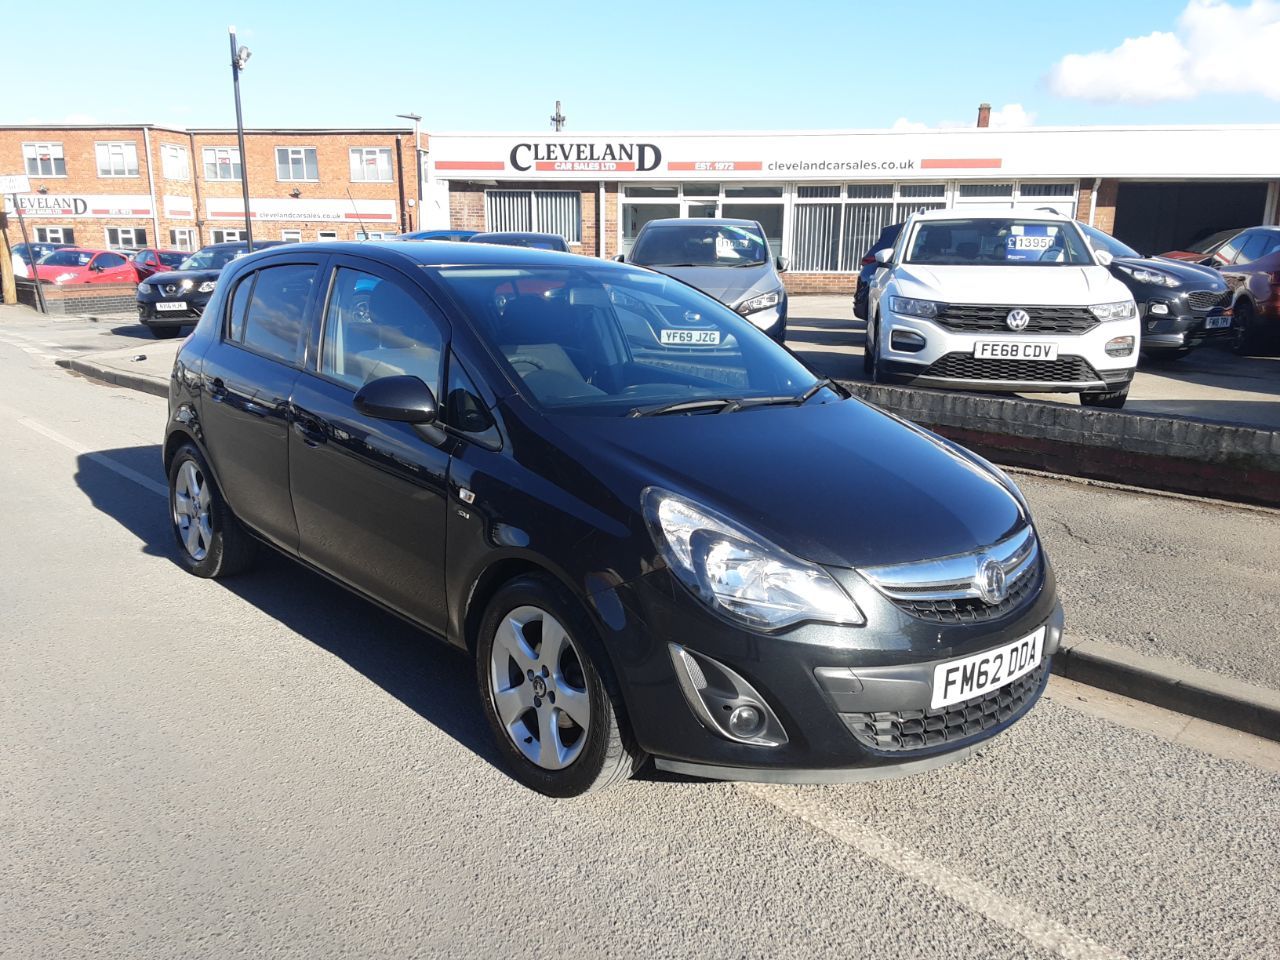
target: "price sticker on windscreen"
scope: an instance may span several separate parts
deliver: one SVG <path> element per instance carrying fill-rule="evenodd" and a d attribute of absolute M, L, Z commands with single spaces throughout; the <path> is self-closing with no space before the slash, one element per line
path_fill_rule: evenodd
<path fill-rule="evenodd" d="M 1011 227 L 1011 231 L 1006 241 L 1006 261 L 1038 261 L 1045 252 L 1054 248 L 1057 243 L 1058 226 L 1042 224 L 1016 224 Z"/>

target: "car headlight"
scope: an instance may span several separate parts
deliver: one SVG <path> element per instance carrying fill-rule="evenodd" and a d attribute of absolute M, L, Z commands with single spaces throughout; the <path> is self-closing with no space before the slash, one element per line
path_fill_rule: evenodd
<path fill-rule="evenodd" d="M 1181 281 L 1172 275 L 1159 271 L 1140 267 L 1136 267 L 1123 264 L 1115 264 L 1118 268 L 1141 283 L 1158 285 L 1171 288 L 1181 286 Z"/>
<path fill-rule="evenodd" d="M 922 300 L 903 297 L 893 296 L 889 298 L 889 307 L 892 312 L 902 315 L 930 318 L 936 317 L 938 312 L 938 304 L 932 301 Z"/>
<path fill-rule="evenodd" d="M 185 279 L 180 282 L 180 289 L 184 291 L 190 290 L 194 286 L 194 282 L 190 279 Z"/>
<path fill-rule="evenodd" d="M 738 305 L 737 312 L 744 315 L 773 307 L 780 302 L 782 294 L 781 290 L 777 290 L 749 299 Z"/>
<path fill-rule="evenodd" d="M 1135 315 L 1135 306 L 1133 300 L 1128 300 L 1091 305 L 1089 309 L 1099 321 L 1108 321 L 1128 319 Z"/>
<path fill-rule="evenodd" d="M 216 285 L 216 281 L 203 281 L 198 288 L 198 292 L 203 293 L 210 293 L 214 291 Z"/>
<path fill-rule="evenodd" d="M 651 486 L 642 493 L 643 512 L 659 552 L 680 581 L 712 609 L 739 623 L 758 629 L 774 630 L 809 620 L 840 624 L 860 625 L 866 621 L 853 601 L 824 569 L 792 555 L 724 517 L 675 494 Z"/>
<path fill-rule="evenodd" d="M 142 295 L 149 295 L 151 291 L 150 285 L 144 282 L 138 284 L 137 289 L 137 294 Z"/>

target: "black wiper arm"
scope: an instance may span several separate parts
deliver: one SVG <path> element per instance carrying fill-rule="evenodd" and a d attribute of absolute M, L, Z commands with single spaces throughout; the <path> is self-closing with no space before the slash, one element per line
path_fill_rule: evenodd
<path fill-rule="evenodd" d="M 718 410 L 729 407 L 740 402 L 736 399 L 707 397 L 691 399 L 673 402 L 650 407 L 636 407 L 629 411 L 628 416 L 633 417 L 655 416 L 679 413 L 689 413 L 701 410 Z"/>
<path fill-rule="evenodd" d="M 731 408 L 727 408 L 722 412 L 729 412 L 752 407 L 774 405 L 803 405 L 822 389 L 828 387 L 839 393 L 841 389 L 833 380 L 824 377 L 818 380 L 812 385 L 799 395 L 787 395 L 746 398 L 735 402 Z"/>

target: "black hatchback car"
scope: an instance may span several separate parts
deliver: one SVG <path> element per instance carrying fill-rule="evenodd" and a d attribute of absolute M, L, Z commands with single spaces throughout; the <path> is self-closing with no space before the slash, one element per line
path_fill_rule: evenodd
<path fill-rule="evenodd" d="M 1214 340 L 1229 341 L 1233 336 L 1232 295 L 1225 280 L 1211 267 L 1164 258 L 1148 258 L 1111 236 L 1082 222 L 1080 227 L 1094 249 L 1107 251 L 1112 257 L 1109 270 L 1132 291 L 1142 324 L 1141 349 L 1150 359 L 1173 360 L 1187 356 L 1194 347 Z"/>
<path fill-rule="evenodd" d="M 204 247 L 187 257 L 176 270 L 155 273 L 137 285 L 136 304 L 140 320 L 157 339 L 177 337 L 184 326 L 188 326 L 201 316 L 223 268 L 234 259 L 248 253 L 248 244 L 244 242 L 225 242 Z M 279 245 L 281 241 L 254 242 L 255 250 Z"/>
<path fill-rule="evenodd" d="M 1023 498 L 1005 474 L 955 444 L 879 411 L 815 376 L 744 317 L 672 278 L 632 266 L 537 250 L 478 244 L 371 242 L 288 245 L 231 262 L 173 368 L 164 456 L 178 556 L 194 575 L 219 578 L 244 569 L 265 542 L 473 656 L 483 712 L 516 778 L 547 795 L 572 795 L 624 779 L 651 757 L 661 769 L 715 778 L 828 782 L 921 771 L 964 756 L 1027 713 L 1044 688 L 1064 623 L 1052 573 Z"/>

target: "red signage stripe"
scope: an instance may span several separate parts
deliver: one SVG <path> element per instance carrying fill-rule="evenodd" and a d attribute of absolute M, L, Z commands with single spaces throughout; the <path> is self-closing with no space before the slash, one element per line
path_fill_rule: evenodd
<path fill-rule="evenodd" d="M 637 168 L 636 162 L 630 162 L 603 160 L 557 160 L 555 161 L 539 161 L 535 163 L 535 169 L 541 171 L 556 171 L 567 172 L 582 171 L 635 172 Z"/>
<path fill-rule="evenodd" d="M 999 158 L 948 158 L 946 159 L 922 159 L 921 164 L 921 169 L 1000 169 L 1003 161 Z"/>
<path fill-rule="evenodd" d="M 447 161 L 443 160 L 435 162 L 435 169 L 440 170 L 505 170 L 505 163 L 501 161 Z"/>
<path fill-rule="evenodd" d="M 361 219 L 386 220 L 391 220 L 395 218 L 392 214 L 380 213 L 365 213 L 349 212 L 345 214 L 345 218 L 357 220 Z"/>
<path fill-rule="evenodd" d="M 701 171 L 705 172 L 728 171 L 758 171 L 763 169 L 762 161 L 672 161 L 667 164 L 670 171 Z"/>

